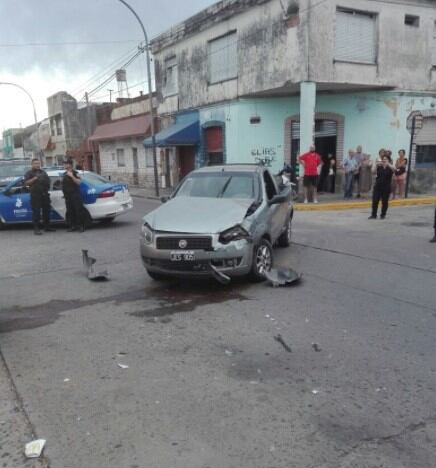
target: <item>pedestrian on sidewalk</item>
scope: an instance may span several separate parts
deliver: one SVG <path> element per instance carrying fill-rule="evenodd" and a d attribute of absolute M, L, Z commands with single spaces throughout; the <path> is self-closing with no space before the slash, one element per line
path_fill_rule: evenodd
<path fill-rule="evenodd" d="M 34 232 L 35 235 L 41 235 L 42 233 L 40 229 L 41 215 L 42 210 L 42 219 L 45 232 L 53 232 L 56 230 L 50 227 L 50 197 L 49 193 L 50 185 L 50 180 L 48 175 L 45 171 L 41 169 L 40 159 L 34 158 L 31 163 L 31 169 L 25 174 L 24 179 L 25 184 L 29 187 L 32 212 L 32 217 Z"/>
<path fill-rule="evenodd" d="M 380 199 L 382 203 L 381 215 L 380 218 L 385 219 L 388 208 L 389 199 L 392 183 L 392 179 L 395 169 L 395 167 L 390 163 L 387 155 L 385 155 L 381 161 L 377 161 L 375 168 L 376 179 L 373 192 L 372 207 L 372 213 L 369 219 L 377 219 L 377 213 Z"/>
<path fill-rule="evenodd" d="M 65 172 L 62 180 L 62 189 L 65 200 L 67 218 L 69 222 L 69 227 L 67 231 L 71 232 L 75 231 L 84 232 L 84 226 L 83 211 L 84 209 L 80 191 L 80 186 L 81 180 L 77 171 L 73 169 L 73 164 L 72 160 L 66 160 L 64 163 Z"/>
<path fill-rule="evenodd" d="M 320 155 L 315 151 L 316 149 L 314 145 L 311 145 L 309 151 L 310 152 L 305 153 L 298 158 L 304 169 L 303 185 L 304 193 L 304 203 L 308 203 L 310 194 L 314 204 L 315 203 L 318 203 L 317 196 L 318 171 L 318 167 L 322 164 L 322 160 Z"/>
<path fill-rule="evenodd" d="M 335 193 L 336 175 L 336 161 L 335 159 L 332 155 L 329 161 L 329 165 L 328 186 L 328 191 L 331 193 Z"/>
<path fill-rule="evenodd" d="M 359 192 L 364 199 L 368 198 L 372 187 L 372 165 L 371 156 L 365 154 L 361 165 L 359 183 Z"/>
<path fill-rule="evenodd" d="M 353 180 L 355 172 L 357 168 L 357 163 L 354 157 L 354 150 L 350 149 L 347 156 L 343 159 L 342 165 L 344 172 L 345 179 L 344 188 L 344 199 L 351 199 L 353 191 Z"/>
<path fill-rule="evenodd" d="M 429 241 L 432 243 L 436 243 L 436 208 L 435 206 L 434 221 L 434 237 Z"/>
<path fill-rule="evenodd" d="M 399 197 L 402 198 L 404 197 L 404 194 L 407 171 L 407 159 L 405 156 L 405 150 L 401 149 L 398 153 L 399 156 L 395 163 L 395 171 L 393 179 L 392 192 L 392 199 L 396 199 L 397 190 L 399 193 Z"/>
<path fill-rule="evenodd" d="M 356 198 L 360 198 L 361 194 L 360 189 L 360 182 L 361 170 L 363 161 L 367 155 L 365 155 L 362 151 L 362 146 L 358 145 L 354 154 L 354 159 L 356 160 L 357 166 L 353 179 L 353 183 L 356 187 Z"/>

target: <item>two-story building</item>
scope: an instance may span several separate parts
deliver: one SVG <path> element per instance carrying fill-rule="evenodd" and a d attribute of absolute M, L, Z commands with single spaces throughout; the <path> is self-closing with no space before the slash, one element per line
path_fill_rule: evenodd
<path fill-rule="evenodd" d="M 436 4 L 429 0 L 222 0 L 153 39 L 151 44 L 155 60 L 157 90 L 160 101 L 159 112 L 164 133 L 157 135 L 158 146 L 178 158 L 179 167 L 222 163 L 263 161 L 276 172 L 288 161 L 298 173 L 297 156 L 314 141 L 320 153 L 335 155 L 339 164 L 348 149 L 362 144 L 364 152 L 376 157 L 380 148 L 390 148 L 394 155 L 402 148 L 409 149 L 410 141 L 407 120 L 412 111 L 426 111 L 436 106 Z M 436 186 L 436 139 L 427 142 L 426 148 L 415 147 L 412 153 L 413 169 L 417 184 L 425 187 Z M 196 124 L 196 139 L 187 143 L 183 141 L 184 132 Z M 426 117 L 428 129 L 434 124 L 434 117 Z M 425 152 L 425 164 L 417 156 Z"/>

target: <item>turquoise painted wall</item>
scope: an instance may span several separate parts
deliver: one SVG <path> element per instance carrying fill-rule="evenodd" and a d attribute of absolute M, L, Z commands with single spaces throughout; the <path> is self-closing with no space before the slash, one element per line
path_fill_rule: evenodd
<path fill-rule="evenodd" d="M 404 148 L 408 151 L 410 140 L 410 135 L 406 127 L 406 120 L 412 110 L 429 109 L 431 104 L 436 102 L 436 97 L 405 94 L 393 92 L 372 92 L 349 94 L 317 95 L 316 112 L 333 112 L 345 116 L 344 145 L 344 152 L 361 144 L 365 152 L 375 157 L 381 147 L 392 149 L 394 156 L 399 149 Z M 299 113 L 299 96 L 287 98 L 273 98 L 241 100 L 200 110 L 200 123 L 203 124 L 211 120 L 223 121 L 226 125 L 226 141 L 227 163 L 239 162 L 244 163 L 254 162 L 258 158 L 272 159 L 272 170 L 277 173 L 283 165 L 284 157 L 284 125 L 286 118 Z M 250 124 L 250 117 L 260 116 L 261 120 L 260 124 Z"/>

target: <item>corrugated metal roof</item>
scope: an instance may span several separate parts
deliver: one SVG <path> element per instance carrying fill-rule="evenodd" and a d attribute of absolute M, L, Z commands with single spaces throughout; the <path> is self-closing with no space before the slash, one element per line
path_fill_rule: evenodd
<path fill-rule="evenodd" d="M 106 141 L 134 137 L 145 137 L 150 134 L 151 115 L 139 115 L 111 122 L 97 127 L 93 135 L 88 139 L 91 141 Z"/>

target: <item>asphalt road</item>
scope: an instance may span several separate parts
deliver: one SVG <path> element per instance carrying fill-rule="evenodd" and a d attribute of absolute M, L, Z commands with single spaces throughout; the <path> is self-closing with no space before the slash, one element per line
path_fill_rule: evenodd
<path fill-rule="evenodd" d="M 47 438 L 46 456 L 52 468 L 114 467 L 129 468 L 431 468 L 436 456 L 436 245 L 427 243 L 431 235 L 432 207 L 392 208 L 387 220 L 367 221 L 367 211 L 295 213 L 293 247 L 276 251 L 276 262 L 292 266 L 305 275 L 301 286 L 277 288 L 241 281 L 226 287 L 209 282 L 159 284 L 149 279 L 140 263 L 138 249 L 140 218 L 157 203 L 136 198 L 133 211 L 109 227 L 96 227 L 83 234 L 66 233 L 64 229 L 36 238 L 28 228 L 10 229 L 0 233 L 2 261 L 0 265 L 0 347 L 25 410 L 39 437 Z M 81 272 L 81 248 L 87 248 L 112 275 L 109 283 L 90 283 Z M 293 352 L 289 353 L 273 338 L 279 333 Z"/>

